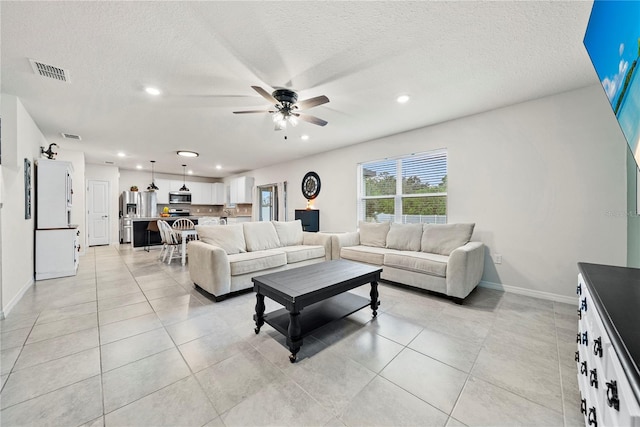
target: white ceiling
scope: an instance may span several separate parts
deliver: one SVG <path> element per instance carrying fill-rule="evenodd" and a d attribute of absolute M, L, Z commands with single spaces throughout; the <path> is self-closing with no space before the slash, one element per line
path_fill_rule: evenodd
<path fill-rule="evenodd" d="M 60 150 L 83 150 L 88 163 L 112 162 L 121 168 L 134 169 L 138 163 L 149 169 L 149 160 L 156 160 L 156 172 L 181 174 L 183 162 L 199 176 L 221 177 L 448 120 L 597 83 L 582 42 L 592 3 L 583 1 L 499 2 L 22 2 L 1 1 L 1 90 L 19 97 L 47 139 L 60 145 Z M 276 132 L 268 114 L 234 115 L 231 111 L 268 108 L 268 103 L 249 86 L 292 88 L 299 92 L 299 100 L 325 94 L 331 101 L 308 112 L 330 122 L 324 128 L 303 122 L 289 130 Z M 43 78 L 33 73 L 28 58 L 66 69 L 71 75 L 70 84 Z M 178 149 L 197 150 L 201 157 L 186 161 L 175 154 Z M 145 85 L 158 86 L 164 93 L 155 98 L 142 91 Z M 61 132 L 81 135 L 81 142 L 61 139 Z M 399 94 L 410 94 L 411 102 L 401 105 L 394 101 Z M 310 136 L 308 142 L 300 139 L 302 133 Z M 119 150 L 127 154 L 125 158 L 116 157 Z"/>

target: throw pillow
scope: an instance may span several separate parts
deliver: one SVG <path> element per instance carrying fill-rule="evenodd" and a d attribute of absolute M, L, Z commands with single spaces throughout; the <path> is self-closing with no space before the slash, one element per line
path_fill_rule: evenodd
<path fill-rule="evenodd" d="M 387 242 L 386 247 L 393 249 L 411 251 L 420 251 L 423 228 L 423 224 L 420 223 L 416 224 L 403 224 L 391 223 L 387 238 Z"/>
<path fill-rule="evenodd" d="M 287 222 L 281 221 L 272 221 L 279 239 L 281 246 L 288 246 L 303 245 L 303 232 L 301 220 L 296 220 Z"/>
<path fill-rule="evenodd" d="M 242 224 L 244 228 L 244 232 L 247 250 L 250 252 L 276 248 L 281 246 L 275 227 L 271 222 L 247 222 Z"/>
<path fill-rule="evenodd" d="M 196 225 L 195 228 L 199 238 L 202 242 L 223 248 L 227 254 L 234 254 L 246 252 L 245 242 L 242 225 L 238 224 L 236 225 Z"/>
<path fill-rule="evenodd" d="M 472 223 L 468 224 L 424 224 L 423 233 L 421 243 L 421 252 L 434 253 L 448 256 L 455 249 L 468 243 L 471 238 L 475 224 Z"/>
<path fill-rule="evenodd" d="M 386 248 L 386 240 L 390 227 L 390 222 L 378 223 L 359 221 L 360 243 L 361 245 Z"/>

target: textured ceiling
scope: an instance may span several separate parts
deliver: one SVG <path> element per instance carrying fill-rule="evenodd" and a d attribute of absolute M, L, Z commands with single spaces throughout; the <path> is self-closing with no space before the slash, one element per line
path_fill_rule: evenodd
<path fill-rule="evenodd" d="M 64 149 L 85 151 L 87 163 L 113 162 L 121 168 L 134 169 L 138 163 L 149 169 L 149 160 L 156 160 L 156 171 L 181 174 L 183 162 L 199 176 L 221 177 L 448 120 L 597 83 L 582 42 L 592 3 L 579 1 L 508 2 L 22 2 L 1 1 L 1 90 L 18 96 L 48 140 Z M 304 99 L 325 94 L 331 101 L 308 112 L 330 122 L 325 128 L 303 122 L 287 131 L 276 132 L 268 114 L 234 115 L 233 110 L 268 108 L 268 103 L 249 86 L 293 88 Z M 38 77 L 30 67 L 29 58 L 69 70 L 70 84 Z M 179 148 L 198 151 L 200 158 L 185 161 L 174 154 Z M 158 86 L 164 94 L 154 98 L 142 91 L 145 85 Z M 61 132 L 81 135 L 83 141 L 62 140 Z M 399 94 L 410 94 L 411 102 L 401 105 L 394 101 Z M 127 157 L 116 157 L 119 150 Z"/>

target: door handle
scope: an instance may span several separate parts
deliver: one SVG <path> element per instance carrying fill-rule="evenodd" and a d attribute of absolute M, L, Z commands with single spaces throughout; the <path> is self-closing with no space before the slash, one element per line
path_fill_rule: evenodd
<path fill-rule="evenodd" d="M 102 218 L 108 218 L 108 215 L 103 215 Z"/>

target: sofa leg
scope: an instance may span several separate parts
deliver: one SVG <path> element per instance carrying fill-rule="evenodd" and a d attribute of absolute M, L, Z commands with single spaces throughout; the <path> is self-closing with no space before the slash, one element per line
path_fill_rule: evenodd
<path fill-rule="evenodd" d="M 454 302 L 459 305 L 462 305 L 464 300 L 463 298 L 453 297 L 450 298 L 454 301 L 452 302 Z"/>

